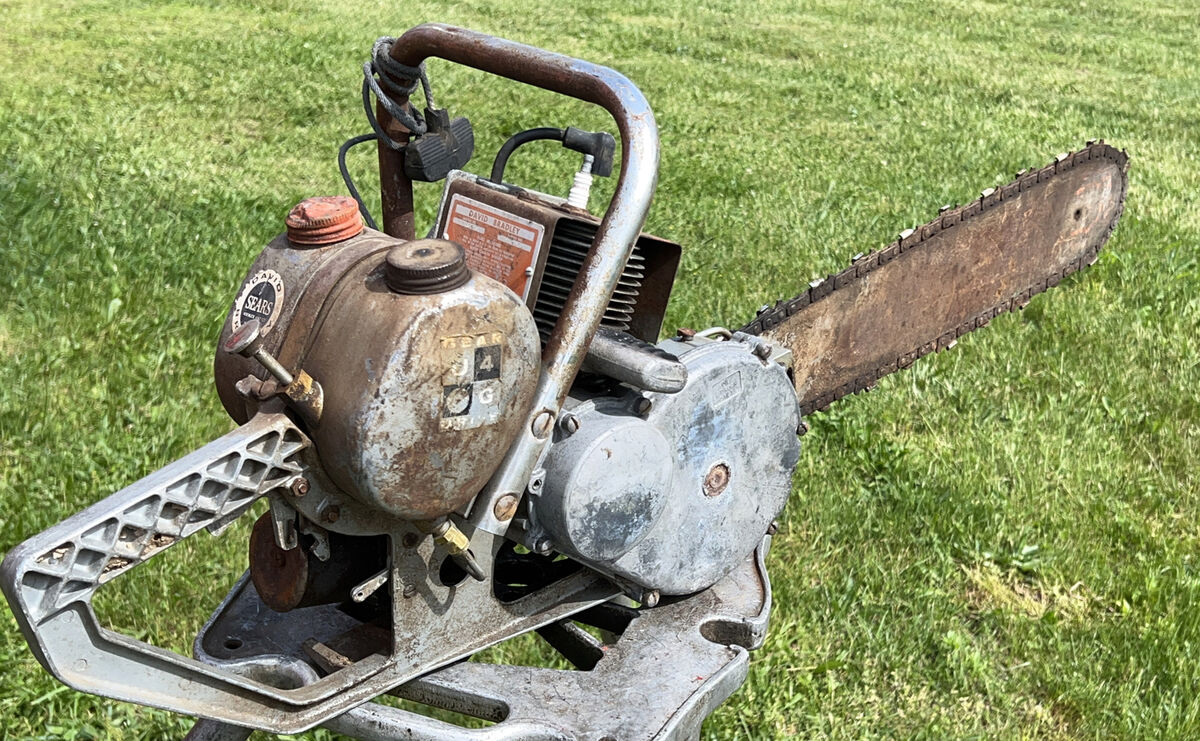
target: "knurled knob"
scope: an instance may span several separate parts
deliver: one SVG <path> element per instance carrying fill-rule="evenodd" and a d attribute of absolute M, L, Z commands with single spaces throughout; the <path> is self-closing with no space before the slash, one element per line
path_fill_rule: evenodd
<path fill-rule="evenodd" d="M 364 227 L 357 202 L 352 198 L 341 196 L 323 196 L 305 199 L 295 206 L 289 213 L 285 221 L 289 240 L 295 245 L 312 246 L 326 245 L 344 241 L 361 233 Z"/>
<path fill-rule="evenodd" d="M 389 288 L 397 293 L 414 295 L 431 294 L 445 292 L 464 285 L 471 277 L 466 263 L 465 252 L 460 245 L 452 241 L 437 239 L 420 239 L 394 247 L 386 255 L 385 280 Z"/>

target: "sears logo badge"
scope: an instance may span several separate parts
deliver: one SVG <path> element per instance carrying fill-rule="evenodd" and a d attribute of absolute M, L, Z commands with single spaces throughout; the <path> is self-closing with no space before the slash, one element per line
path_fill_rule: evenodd
<path fill-rule="evenodd" d="M 257 318 L 262 325 L 261 334 L 265 335 L 270 331 L 280 313 L 284 295 L 284 288 L 281 276 L 273 270 L 263 270 L 254 275 L 244 286 L 235 303 L 232 318 L 232 329 L 236 331 L 240 326 Z"/>

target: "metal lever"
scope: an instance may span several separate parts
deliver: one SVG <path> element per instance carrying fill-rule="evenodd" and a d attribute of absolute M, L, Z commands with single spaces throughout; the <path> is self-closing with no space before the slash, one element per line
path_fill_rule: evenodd
<path fill-rule="evenodd" d="M 320 418 L 323 408 L 323 390 L 320 384 L 301 368 L 293 375 L 272 355 L 263 346 L 260 320 L 254 319 L 240 326 L 231 334 L 222 348 L 225 352 L 255 359 L 264 366 L 282 387 L 282 393 L 309 424 L 315 424 Z"/>

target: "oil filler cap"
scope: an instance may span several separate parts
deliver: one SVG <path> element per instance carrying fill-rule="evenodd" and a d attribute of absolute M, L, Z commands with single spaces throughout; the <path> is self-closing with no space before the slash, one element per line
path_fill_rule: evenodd
<path fill-rule="evenodd" d="M 387 253 L 385 267 L 385 281 L 389 288 L 396 293 L 415 295 L 441 293 L 463 286 L 470 278 L 470 271 L 467 266 L 464 249 L 456 242 L 438 239 L 422 239 L 408 242 L 393 248 Z"/>
<path fill-rule="evenodd" d="M 293 244 L 307 246 L 318 246 L 332 244 L 350 239 L 363 231 L 364 227 L 357 202 L 352 198 L 341 196 L 323 196 L 304 199 L 291 210 L 285 220 L 288 238 Z"/>

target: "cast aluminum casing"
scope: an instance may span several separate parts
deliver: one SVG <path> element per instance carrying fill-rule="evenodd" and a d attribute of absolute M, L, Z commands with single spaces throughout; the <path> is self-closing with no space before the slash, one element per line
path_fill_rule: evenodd
<path fill-rule="evenodd" d="M 616 579 L 667 595 L 690 594 L 711 586 L 754 549 L 787 500 L 800 447 L 796 433 L 801 417 L 786 367 L 753 354 L 751 344 L 732 341 L 661 342 L 660 347 L 678 356 L 689 372 L 685 387 L 678 393 L 637 393 L 584 401 L 570 411 L 579 427 L 572 435 L 562 432 L 546 457 L 543 489 L 531 502 L 531 516 L 557 549 Z M 728 480 L 719 491 L 705 483 L 717 467 L 726 466 Z"/>

